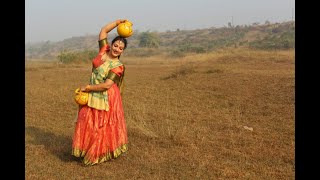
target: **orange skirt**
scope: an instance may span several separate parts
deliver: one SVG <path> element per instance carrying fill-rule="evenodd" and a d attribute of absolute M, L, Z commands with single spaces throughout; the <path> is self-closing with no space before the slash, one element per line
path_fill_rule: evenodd
<path fill-rule="evenodd" d="M 122 101 L 119 89 L 115 83 L 108 91 L 109 111 L 99 110 L 86 106 L 82 106 L 79 110 L 78 117 L 73 137 L 72 150 L 72 155 L 78 157 L 83 157 L 83 161 L 85 165 L 93 165 L 117 158 L 121 154 L 128 150 L 128 141 L 126 124 L 125 122 Z"/>

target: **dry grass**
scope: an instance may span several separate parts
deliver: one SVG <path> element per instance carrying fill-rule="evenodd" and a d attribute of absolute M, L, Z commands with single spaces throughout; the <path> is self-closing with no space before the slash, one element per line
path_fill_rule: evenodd
<path fill-rule="evenodd" d="M 294 115 L 295 107 L 295 75 L 294 71 L 295 61 L 294 51 L 255 51 L 243 49 L 226 49 L 216 52 L 199 55 L 191 55 L 178 59 L 157 57 L 137 58 L 122 58 L 127 67 L 123 100 L 129 139 L 129 152 L 115 160 L 91 167 L 84 167 L 81 162 L 71 156 L 71 148 L 75 117 L 77 107 L 73 100 L 73 92 L 79 85 L 88 83 L 92 64 L 66 65 L 51 63 L 26 62 L 26 134 L 25 138 L 26 166 L 26 179 L 172 179 L 294 179 L 295 169 L 295 119 Z"/>

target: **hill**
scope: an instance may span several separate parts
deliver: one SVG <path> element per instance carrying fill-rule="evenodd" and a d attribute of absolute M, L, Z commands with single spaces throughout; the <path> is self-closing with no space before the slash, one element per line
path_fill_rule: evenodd
<path fill-rule="evenodd" d="M 156 52 L 162 52 L 166 51 L 178 55 L 182 53 L 189 52 L 201 53 L 213 51 L 220 48 L 232 46 L 237 47 L 244 47 L 242 46 L 258 49 L 287 49 L 294 48 L 295 42 L 295 27 L 294 22 L 290 21 L 289 22 L 275 23 L 272 24 L 267 22 L 261 25 L 256 23 L 252 24 L 253 25 L 232 26 L 217 28 L 213 27 L 209 28 L 192 30 L 181 30 L 161 32 L 151 32 L 160 38 L 159 46 Z M 57 42 L 48 41 L 39 43 L 29 44 L 25 44 L 25 59 L 56 59 L 63 52 L 97 51 L 98 47 L 97 38 L 98 35 L 87 35 L 85 36 L 73 37 Z M 128 48 L 127 53 L 128 55 L 141 56 L 146 51 L 135 51 L 139 48 L 140 37 L 143 32 L 136 31 L 128 40 Z M 113 39 L 117 35 L 111 32 L 109 40 Z M 151 53 L 156 51 L 147 51 Z"/>

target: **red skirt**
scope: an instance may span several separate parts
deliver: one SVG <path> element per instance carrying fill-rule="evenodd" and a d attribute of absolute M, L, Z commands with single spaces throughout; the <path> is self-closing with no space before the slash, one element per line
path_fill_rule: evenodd
<path fill-rule="evenodd" d="M 109 111 L 102 110 L 98 110 L 87 106 L 82 106 L 78 113 L 78 117 L 73 137 L 72 150 L 72 155 L 79 157 L 83 157 L 83 161 L 85 165 L 92 165 L 104 162 L 116 158 L 121 154 L 128 150 L 128 141 L 126 124 L 125 122 L 122 101 L 119 89 L 115 83 L 108 91 Z"/>

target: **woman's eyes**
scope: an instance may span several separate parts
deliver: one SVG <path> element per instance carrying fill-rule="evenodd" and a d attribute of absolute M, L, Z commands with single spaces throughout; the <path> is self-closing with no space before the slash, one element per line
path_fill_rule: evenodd
<path fill-rule="evenodd" d="M 118 47 L 119 46 L 115 44 L 114 47 Z M 121 50 L 123 50 L 123 48 L 118 48 Z"/>

